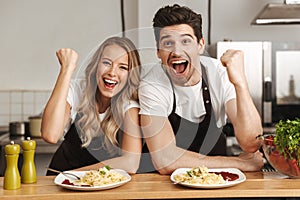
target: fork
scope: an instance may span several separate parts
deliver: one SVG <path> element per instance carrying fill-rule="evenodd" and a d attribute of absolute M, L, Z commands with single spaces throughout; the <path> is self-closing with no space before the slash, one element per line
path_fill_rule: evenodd
<path fill-rule="evenodd" d="M 174 180 L 173 184 L 176 184 L 174 185 L 179 184 L 183 183 L 183 181 L 177 181 L 175 182 Z"/>
<path fill-rule="evenodd" d="M 80 180 L 80 177 L 75 174 L 68 172 L 56 170 L 51 168 L 47 168 L 48 170 L 53 172 L 60 173 L 69 178 L 71 178 L 69 176 L 75 177 L 77 180 Z"/>
<path fill-rule="evenodd" d="M 265 163 L 262 169 L 260 170 L 263 172 L 276 172 L 276 171 L 269 163 Z"/>
<path fill-rule="evenodd" d="M 274 169 L 268 168 L 264 168 L 260 170 L 263 172 L 276 172 L 276 170 Z"/>

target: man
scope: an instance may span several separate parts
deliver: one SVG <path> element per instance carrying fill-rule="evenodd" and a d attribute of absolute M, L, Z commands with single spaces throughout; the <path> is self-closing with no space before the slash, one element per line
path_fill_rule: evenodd
<path fill-rule="evenodd" d="M 243 52 L 232 50 L 225 52 L 220 62 L 212 58 L 204 56 L 199 56 L 204 50 L 204 40 L 202 34 L 202 22 L 201 15 L 194 12 L 190 9 L 176 5 L 160 8 L 154 17 L 153 24 L 157 48 L 157 56 L 161 61 L 161 65 L 154 66 L 142 79 L 139 88 L 139 98 L 141 109 L 141 125 L 147 146 L 143 151 L 149 150 L 154 167 L 160 174 L 171 174 L 176 168 L 185 167 L 205 166 L 209 168 L 232 167 L 238 168 L 244 171 L 258 171 L 263 165 L 262 155 L 258 150 L 261 144 L 256 137 L 262 133 L 261 119 L 252 101 L 244 72 Z M 219 156 L 226 155 L 222 127 L 227 122 L 227 117 L 233 125 L 236 138 L 244 152 L 238 157 Z M 141 165 L 143 169 L 150 163 L 145 163 L 143 158 Z"/>

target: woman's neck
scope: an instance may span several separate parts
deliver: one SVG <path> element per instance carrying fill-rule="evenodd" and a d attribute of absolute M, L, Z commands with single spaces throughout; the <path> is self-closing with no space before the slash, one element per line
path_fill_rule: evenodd
<path fill-rule="evenodd" d="M 100 114 L 105 112 L 110 105 L 111 103 L 111 98 L 106 98 L 100 97 L 98 101 L 98 106 L 97 104 L 98 108 L 98 111 Z"/>

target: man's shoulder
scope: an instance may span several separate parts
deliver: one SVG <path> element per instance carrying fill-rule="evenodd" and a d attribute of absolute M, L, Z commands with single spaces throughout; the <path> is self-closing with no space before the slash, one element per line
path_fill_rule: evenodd
<path fill-rule="evenodd" d="M 164 71 L 160 65 L 154 65 L 147 69 L 146 73 L 142 74 L 141 79 L 139 86 L 139 92 L 140 114 L 147 115 L 162 116 L 167 117 L 170 112 L 172 108 L 170 102 L 172 102 L 173 92 L 171 83 L 169 79 Z"/>
<path fill-rule="evenodd" d="M 200 56 L 200 61 L 202 64 L 203 65 L 207 68 L 209 67 L 213 67 L 214 66 L 215 68 L 219 67 L 221 63 L 220 62 L 220 61 L 215 58 L 207 56 Z"/>
<path fill-rule="evenodd" d="M 200 56 L 200 60 L 201 64 L 205 67 L 205 69 L 208 74 L 208 76 L 214 75 L 221 76 L 225 74 L 226 74 L 226 68 L 222 66 L 222 65 L 221 61 L 215 58 L 210 57 L 206 56 Z"/>
<path fill-rule="evenodd" d="M 150 66 L 148 69 L 144 69 L 144 70 L 141 76 L 141 83 L 150 83 L 154 82 L 158 84 L 163 84 L 170 83 L 170 81 L 163 69 L 159 64 L 155 64 L 157 65 Z"/>

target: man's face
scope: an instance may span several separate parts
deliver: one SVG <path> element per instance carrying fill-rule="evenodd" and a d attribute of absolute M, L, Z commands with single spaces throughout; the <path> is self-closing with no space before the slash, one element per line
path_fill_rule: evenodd
<path fill-rule="evenodd" d="M 186 24 L 177 25 L 169 26 L 162 28 L 160 32 L 159 47 L 157 51 L 157 55 L 161 60 L 163 67 L 166 69 L 172 80 L 175 84 L 184 86 L 185 85 L 193 85 L 200 81 L 199 71 L 200 67 L 199 55 L 204 47 L 204 42 L 202 38 L 198 44 L 193 28 Z"/>

